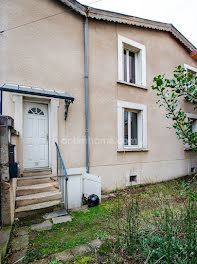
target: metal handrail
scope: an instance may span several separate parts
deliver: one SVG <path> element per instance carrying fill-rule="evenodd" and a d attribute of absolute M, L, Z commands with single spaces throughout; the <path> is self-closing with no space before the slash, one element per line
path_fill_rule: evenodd
<path fill-rule="evenodd" d="M 68 175 L 63 161 L 59 148 L 56 142 L 55 143 L 57 150 L 57 152 L 61 162 L 61 164 L 63 168 L 65 174 L 65 178 L 67 182 L 68 180 Z"/>
<path fill-rule="evenodd" d="M 55 143 L 57 151 L 57 175 L 59 183 L 61 194 L 62 192 L 62 200 L 67 211 L 68 207 L 68 183 L 67 185 L 68 180 L 68 176 L 65 165 L 64 164 L 59 148 L 56 142 Z M 60 166 L 60 172 L 59 169 L 59 164 Z"/>

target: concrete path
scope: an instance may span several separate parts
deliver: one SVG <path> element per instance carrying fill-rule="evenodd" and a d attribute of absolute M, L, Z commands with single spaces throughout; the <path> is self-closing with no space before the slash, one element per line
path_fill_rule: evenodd
<path fill-rule="evenodd" d="M 69 250 L 66 250 L 62 252 L 58 253 L 55 254 L 51 256 L 51 259 L 57 259 L 59 261 L 65 262 L 79 255 L 86 254 L 84 253 L 89 253 L 92 249 L 99 248 L 102 246 L 102 241 L 100 239 L 96 239 L 94 240 L 88 242 L 88 243 L 77 246 Z"/>
<path fill-rule="evenodd" d="M 38 231 L 42 231 L 51 230 L 52 228 L 52 224 L 50 220 L 47 220 L 39 224 L 35 224 L 31 226 L 31 230 Z"/>
<path fill-rule="evenodd" d="M 8 259 L 7 264 L 12 264 L 20 259 L 19 264 L 25 263 L 25 257 L 27 253 L 28 247 L 29 238 L 28 229 L 31 228 L 30 229 L 38 232 L 52 229 L 52 221 L 54 225 L 55 224 L 58 224 L 72 221 L 72 220 L 71 216 L 67 215 L 62 215 L 63 212 L 59 213 L 61 214 L 55 214 L 56 218 L 55 216 L 54 218 L 54 214 L 48 215 L 45 216 L 45 220 L 47 218 L 49 219 L 39 224 L 35 224 L 30 227 L 26 227 L 21 227 L 15 230 L 13 239 L 12 240 L 10 246 L 11 244 L 11 253 Z M 90 241 L 87 243 L 80 245 L 68 250 L 51 255 L 46 258 L 32 262 L 32 264 L 46 264 L 50 263 L 51 260 L 56 260 L 60 261 L 65 262 L 75 257 L 76 256 L 91 252 L 91 250 L 96 248 L 100 248 L 102 244 L 102 242 L 99 238 L 94 240 Z M 56 216 L 57 215 L 61 215 L 61 216 Z"/>
<path fill-rule="evenodd" d="M 1 262 L 3 259 L 6 253 L 9 240 L 12 227 L 10 226 L 8 227 L 3 227 L 2 231 L 1 229 L 0 232 L 0 264 L 1 264 Z"/>
<path fill-rule="evenodd" d="M 64 216 L 56 217 L 52 218 L 53 224 L 58 224 L 62 223 L 71 222 L 72 221 L 72 217 L 68 215 Z"/>
<path fill-rule="evenodd" d="M 26 255 L 28 247 L 29 238 L 28 231 L 28 227 L 22 227 L 15 231 L 14 237 L 11 242 L 11 253 L 8 259 L 7 263 L 10 264 L 12 264 L 20 259 L 22 260 L 18 263 L 23 263 L 22 259 L 24 259 Z"/>
<path fill-rule="evenodd" d="M 27 253 L 29 240 L 28 229 L 29 227 L 20 227 L 20 228 L 16 230 L 13 238 L 10 245 L 11 247 L 11 253 L 8 259 L 8 264 L 12 264 L 17 261 L 20 260 L 19 262 L 20 264 L 25 263 L 25 257 Z M 47 220 L 39 224 L 35 224 L 30 227 L 30 229 L 38 232 L 50 230 L 52 229 L 52 221 L 53 223 L 54 224 L 64 223 L 72 220 L 71 216 L 65 215 L 61 216 L 53 217 L 51 223 L 51 220 Z M 47 260 L 42 260 L 42 262 L 40 261 L 37 263 L 48 263 L 51 261 Z M 1 239 L 0 242 L 2 240 L 2 244 L 5 239 Z M 4 250 L 4 254 L 5 256 L 6 249 Z M 62 215 L 63 211 L 59 214 Z M 55 215 L 59 215 L 57 212 Z M 9 240 L 9 236 L 7 234 L 8 238 Z M 10 231 L 6 233 L 6 234 L 10 232 Z"/>
<path fill-rule="evenodd" d="M 89 241 L 88 243 L 77 246 L 71 249 L 67 250 L 51 255 L 47 258 L 35 261 L 30 264 L 48 264 L 50 263 L 49 257 L 51 260 L 57 260 L 64 263 L 68 261 L 77 256 L 87 253 L 91 252 L 91 250 L 97 248 L 97 249 L 101 247 L 103 242 L 99 239 L 94 239 L 96 240 Z"/>
<path fill-rule="evenodd" d="M 43 218 L 47 220 L 51 219 L 55 217 L 57 217 L 64 216 L 68 214 L 66 210 L 64 209 L 57 211 L 45 214 L 44 216 L 43 214 Z"/>

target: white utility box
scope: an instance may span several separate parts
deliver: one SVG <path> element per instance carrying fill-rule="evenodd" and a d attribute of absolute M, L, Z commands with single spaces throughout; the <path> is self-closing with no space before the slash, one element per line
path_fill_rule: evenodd
<path fill-rule="evenodd" d="M 93 174 L 84 173 L 83 178 L 83 193 L 86 198 L 92 194 L 96 194 L 99 198 L 99 199 L 101 203 L 101 177 L 99 176 L 91 175 Z"/>
<path fill-rule="evenodd" d="M 68 209 L 79 208 L 82 206 L 82 174 L 73 174 L 68 176 L 69 180 L 67 182 L 68 200 Z"/>
<path fill-rule="evenodd" d="M 99 198 L 99 199 L 101 203 L 101 177 L 86 173 L 84 169 L 69 169 L 68 172 L 67 190 L 68 204 L 68 209 L 80 208 L 82 205 L 82 198 L 83 196 L 87 198 L 92 194 L 96 194 Z M 62 200 L 64 203 L 66 208 L 67 204 L 66 195 L 66 190 L 65 177 L 61 176 L 63 177 L 58 177 L 62 194 Z"/>

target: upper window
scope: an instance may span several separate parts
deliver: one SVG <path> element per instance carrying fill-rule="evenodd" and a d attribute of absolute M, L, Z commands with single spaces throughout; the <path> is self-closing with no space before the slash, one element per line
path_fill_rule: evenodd
<path fill-rule="evenodd" d="M 191 126 L 191 131 L 192 133 L 197 132 L 197 115 L 195 114 L 187 113 L 187 118 L 191 120 L 192 121 Z"/>
<path fill-rule="evenodd" d="M 125 49 L 124 50 L 124 80 L 126 82 L 135 83 L 135 53 L 130 51 L 131 50 Z"/>
<path fill-rule="evenodd" d="M 192 133 L 197 132 L 197 120 L 196 119 L 192 119 Z"/>
<path fill-rule="evenodd" d="M 197 115 L 196 114 L 188 113 L 187 114 L 187 118 L 191 120 L 192 121 L 191 126 L 191 131 L 192 133 L 197 132 Z M 190 150 L 191 148 L 190 149 L 189 144 L 185 144 L 185 150 Z"/>
<path fill-rule="evenodd" d="M 184 64 L 184 68 L 187 68 L 185 69 L 193 74 L 197 74 L 197 68 L 194 67 L 186 64 Z"/>
<path fill-rule="evenodd" d="M 28 114 L 33 114 L 40 115 L 44 115 L 44 112 L 39 108 L 34 108 L 36 107 L 32 108 L 28 111 Z"/>
<path fill-rule="evenodd" d="M 188 73 L 189 73 L 189 72 L 193 74 L 193 77 L 191 81 L 193 83 L 191 84 L 195 84 L 196 80 L 195 80 L 197 76 L 197 68 L 194 67 L 186 64 L 184 64 L 184 67 Z M 185 95 L 185 100 L 187 101 L 191 101 L 190 98 L 190 96 Z M 188 89 L 190 89 L 189 86 Z M 192 96 L 191 97 L 192 99 Z"/>
<path fill-rule="evenodd" d="M 118 73 L 119 81 L 122 81 L 126 83 L 133 84 L 139 86 L 146 86 L 146 53 L 145 46 L 132 40 L 119 35 L 118 38 Z"/>
<path fill-rule="evenodd" d="M 146 150 L 147 148 L 147 108 L 145 105 L 128 102 L 122 101 L 118 101 L 118 151 L 127 151 Z"/>

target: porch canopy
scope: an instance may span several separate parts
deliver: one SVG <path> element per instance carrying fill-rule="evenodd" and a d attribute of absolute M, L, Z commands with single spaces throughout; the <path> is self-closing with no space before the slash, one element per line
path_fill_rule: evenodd
<path fill-rule="evenodd" d="M 61 91 L 51 90 L 35 87 L 21 85 L 13 84 L 4 84 L 0 86 L 0 94 L 1 92 L 0 101 L 0 115 L 2 115 L 2 111 L 3 99 L 2 95 L 3 91 L 8 92 L 23 94 L 28 95 L 32 95 L 44 97 L 55 98 L 64 99 L 65 101 L 65 118 L 66 120 L 68 110 L 70 103 L 73 103 L 74 101 L 74 97 L 71 96 L 67 93 Z"/>

